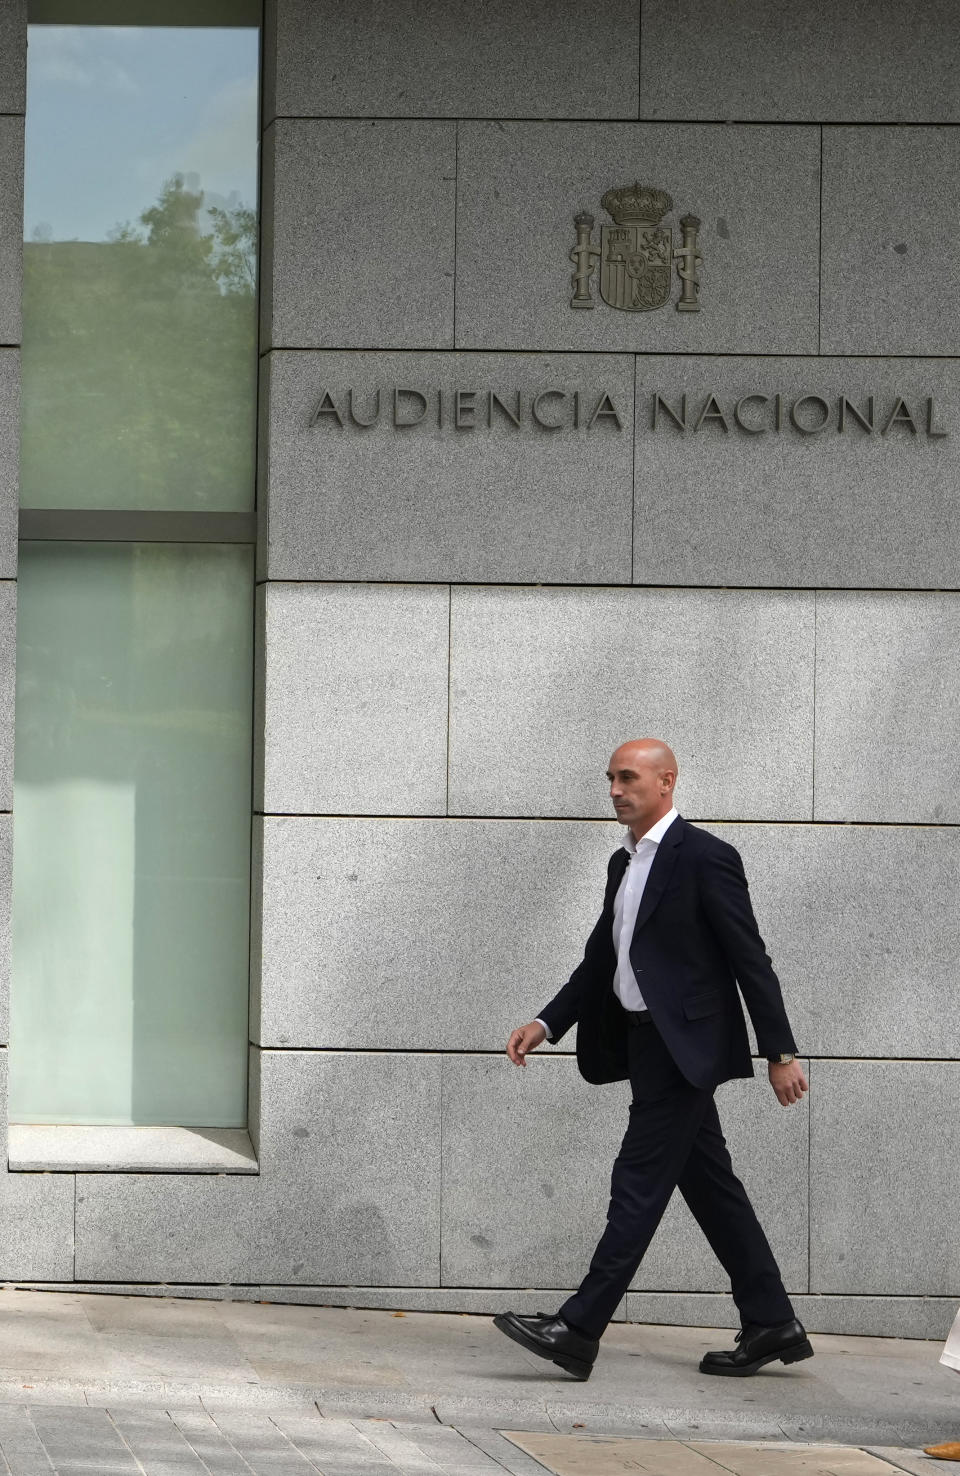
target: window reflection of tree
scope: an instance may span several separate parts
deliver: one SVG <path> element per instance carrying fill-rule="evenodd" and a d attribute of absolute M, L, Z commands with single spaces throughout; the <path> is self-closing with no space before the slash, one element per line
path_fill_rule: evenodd
<path fill-rule="evenodd" d="M 178 175 L 165 182 L 156 203 L 143 211 L 137 224 L 119 223 L 104 242 L 30 240 L 24 247 L 24 309 L 30 331 L 23 350 L 24 404 L 22 471 L 23 505 L 203 509 L 241 508 L 252 504 L 256 344 L 256 213 L 239 203 L 209 204 Z"/>

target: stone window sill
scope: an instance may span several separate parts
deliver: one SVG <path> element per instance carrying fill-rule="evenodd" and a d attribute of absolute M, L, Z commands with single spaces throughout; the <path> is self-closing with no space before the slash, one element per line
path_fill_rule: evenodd
<path fill-rule="evenodd" d="M 260 1169 L 249 1135 L 245 1129 L 193 1128 L 170 1126 L 130 1126 L 10 1124 L 8 1130 L 8 1167 L 10 1172 L 141 1172 L 258 1174 Z"/>

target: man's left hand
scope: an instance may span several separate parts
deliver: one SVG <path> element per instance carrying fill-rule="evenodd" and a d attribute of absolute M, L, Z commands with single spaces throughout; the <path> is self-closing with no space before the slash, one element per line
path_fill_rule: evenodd
<path fill-rule="evenodd" d="M 801 1101 L 808 1088 L 808 1083 L 801 1065 L 798 1059 L 785 1064 L 775 1063 L 768 1063 L 768 1073 L 771 1084 L 781 1105 L 785 1106 Z"/>

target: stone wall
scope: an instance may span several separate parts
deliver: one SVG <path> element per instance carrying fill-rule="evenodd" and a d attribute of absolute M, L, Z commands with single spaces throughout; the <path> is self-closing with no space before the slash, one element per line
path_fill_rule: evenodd
<path fill-rule="evenodd" d="M 626 735 L 660 733 L 679 751 L 681 810 L 738 844 L 811 1078 L 806 1104 L 783 1112 L 762 1078 L 724 1086 L 718 1100 L 732 1148 L 806 1322 L 814 1330 L 941 1336 L 960 1292 L 956 1214 L 960 1084 L 957 969 L 960 397 L 955 352 L 960 176 L 960 21 L 948 0 L 864 6 L 712 0 L 500 0 L 344 6 L 329 0 L 271 0 L 265 26 L 259 642 L 250 1112 L 261 1175 L 7 1174 L 0 1178 L 2 1276 L 321 1302 L 474 1310 L 549 1305 L 577 1283 L 603 1221 L 609 1167 L 624 1123 L 625 1091 L 585 1087 L 565 1041 L 517 1073 L 501 1053 L 508 1029 L 534 1015 L 570 970 L 598 908 L 605 857 L 616 843 L 602 775 L 611 748 Z M 634 178 L 662 188 L 702 221 L 701 312 L 570 310 L 573 215 Z M 1 0 L 0 124 L 0 468 L 4 610 L 12 604 L 23 6 Z M 621 1313 L 644 1321 L 733 1322 L 721 1272 L 680 1202 L 673 1204 Z M 10 686 L 13 629 L 4 615 L 3 668 Z M 586 420 L 605 394 L 617 413 Z"/>

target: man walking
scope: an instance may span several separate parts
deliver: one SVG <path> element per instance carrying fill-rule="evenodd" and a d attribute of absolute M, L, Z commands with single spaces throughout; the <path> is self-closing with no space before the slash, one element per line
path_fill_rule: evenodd
<path fill-rule="evenodd" d="M 734 1350 L 707 1352 L 699 1365 L 702 1373 L 745 1376 L 778 1358 L 787 1364 L 812 1356 L 813 1350 L 784 1289 L 779 1268 L 743 1186 L 733 1171 L 712 1095 L 720 1082 L 754 1075 L 738 986 L 745 1000 L 776 1097 L 783 1106 L 800 1101 L 807 1089 L 776 976 L 756 926 L 740 856 L 730 844 L 680 818 L 672 802 L 678 764 L 670 748 L 656 739 L 625 742 L 613 754 L 607 776 L 615 811 L 628 832 L 609 862 L 603 909 L 575 972 L 536 1020 L 513 1031 L 506 1046 L 510 1059 L 518 1066 L 545 1038 L 556 1042 L 576 1023 L 578 1067 L 593 1084 L 629 1079 L 633 1091 L 627 1130 L 613 1168 L 607 1224 L 580 1289 L 553 1315 L 500 1314 L 494 1324 L 521 1345 L 584 1381 L 591 1373 L 600 1338 L 636 1271 L 677 1186 L 729 1277 L 742 1325 Z"/>

